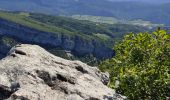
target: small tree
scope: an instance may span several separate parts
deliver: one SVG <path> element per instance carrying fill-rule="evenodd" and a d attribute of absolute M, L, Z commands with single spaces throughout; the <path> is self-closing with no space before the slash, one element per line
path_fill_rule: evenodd
<path fill-rule="evenodd" d="M 165 100 L 169 98 L 170 96 L 170 35 L 164 30 L 162 30 L 158 29 L 158 30 L 154 32 L 151 34 L 147 33 L 131 34 L 125 36 L 123 40 L 119 44 L 115 45 L 114 49 L 116 53 L 115 57 L 102 63 L 99 68 L 103 71 L 108 71 L 111 75 L 111 81 L 109 86 L 115 89 L 116 89 L 117 92 L 122 94 L 126 96 L 131 100 L 161 100 Z"/>

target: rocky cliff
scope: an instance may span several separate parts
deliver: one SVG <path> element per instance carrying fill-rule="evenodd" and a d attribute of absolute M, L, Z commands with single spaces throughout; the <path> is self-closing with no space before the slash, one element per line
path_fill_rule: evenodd
<path fill-rule="evenodd" d="M 36 45 L 32 45 L 22 44 L 23 45 L 18 45 L 12 48 L 8 54 L 8 56 L 4 58 L 0 61 L 0 100 L 8 99 L 9 100 L 122 100 L 123 96 L 116 94 L 115 91 L 107 87 L 106 85 L 109 81 L 109 74 L 100 72 L 97 67 L 91 67 L 79 61 L 71 61 L 60 58 L 53 55 L 49 53 L 42 48 Z"/>
<path fill-rule="evenodd" d="M 77 35 L 74 36 L 68 35 L 61 33 L 52 33 L 40 31 L 29 27 L 6 20 L 2 19 L 0 19 L 0 35 L 2 36 L 4 35 L 13 37 L 13 38 L 17 39 L 23 43 L 31 43 L 40 45 L 44 47 L 45 48 L 53 47 L 54 48 L 60 48 L 64 50 L 70 51 L 77 56 L 83 56 L 89 54 L 93 54 L 95 57 L 100 58 L 107 58 L 112 57 L 113 53 L 113 51 L 103 43 L 99 41 L 95 40 L 91 40 L 83 38 Z"/>

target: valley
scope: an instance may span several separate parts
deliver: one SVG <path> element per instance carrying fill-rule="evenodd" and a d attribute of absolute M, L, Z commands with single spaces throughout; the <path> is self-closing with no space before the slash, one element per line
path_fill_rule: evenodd
<path fill-rule="evenodd" d="M 7 50 L 2 50 L 4 53 L 1 54 L 7 53 L 10 48 L 11 47 L 15 45 L 11 45 L 9 41 L 13 40 L 14 41 L 18 41 L 15 43 L 26 43 L 37 44 L 42 46 L 53 53 L 57 55 L 59 54 L 62 57 L 70 59 L 75 58 L 81 58 L 87 62 L 85 58 L 90 59 L 90 60 L 95 58 L 100 59 L 104 59 L 112 57 L 115 54 L 112 50 L 112 46 L 113 46 L 115 42 L 122 38 L 125 33 L 136 32 L 147 31 L 148 29 L 147 27 L 131 25 L 123 24 L 110 24 L 98 23 L 87 21 L 83 21 L 69 18 L 65 17 L 53 16 L 49 15 L 32 13 L 20 12 L 7 12 L 1 11 L 0 14 L 0 34 L 2 38 L 1 43 L 2 44 L 3 44 L 1 48 L 7 48 Z M 66 52 L 67 51 L 71 52 L 75 57 L 67 57 Z M 7 40 L 7 42 L 3 40 L 4 38 L 2 37 L 8 37 L 4 40 Z M 60 53 L 56 53 L 56 51 L 60 51 Z"/>
<path fill-rule="evenodd" d="M 170 98 L 170 0 L 0 0 L 0 100 L 169 100 Z"/>
<path fill-rule="evenodd" d="M 112 17 L 123 20 L 136 20 L 140 19 L 145 21 L 149 21 L 152 23 L 157 24 L 161 24 L 170 25 L 170 14 L 169 16 L 170 10 L 170 2 L 165 0 L 166 1 L 159 0 L 152 2 L 154 1 L 142 0 L 141 2 L 134 0 L 125 0 L 127 1 L 121 0 L 111 0 L 113 1 L 105 0 L 56 0 L 37 0 L 39 1 L 31 0 L 0 0 L 0 7 L 2 10 L 17 11 L 21 11 L 32 12 L 48 14 L 55 15 L 67 16 L 80 15 L 87 15 L 107 17 Z"/>

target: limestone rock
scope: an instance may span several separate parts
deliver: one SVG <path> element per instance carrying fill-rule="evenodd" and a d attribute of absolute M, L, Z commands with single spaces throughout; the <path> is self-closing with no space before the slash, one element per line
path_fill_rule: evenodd
<path fill-rule="evenodd" d="M 103 73 L 98 70 L 98 68 L 89 66 L 79 61 L 71 61 L 60 58 L 53 55 L 49 53 L 42 48 L 36 45 L 21 44 L 16 46 L 12 48 L 6 57 L 0 61 L 0 99 L 17 100 L 120 100 L 124 99 L 123 96 L 116 94 L 115 91 L 109 88 L 105 84 L 109 82 L 108 74 Z"/>

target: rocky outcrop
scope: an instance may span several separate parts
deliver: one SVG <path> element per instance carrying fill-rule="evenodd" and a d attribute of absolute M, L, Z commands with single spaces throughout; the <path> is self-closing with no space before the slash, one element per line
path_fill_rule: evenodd
<path fill-rule="evenodd" d="M 123 96 L 116 94 L 115 91 L 107 87 L 106 85 L 109 81 L 109 74 L 100 72 L 97 67 L 91 67 L 79 61 L 71 61 L 60 58 L 53 55 L 49 53 L 42 48 L 36 45 L 32 45 L 22 44 L 23 45 L 18 45 L 12 48 L 8 54 L 8 56 L 4 58 L 0 61 L 0 100 L 4 99 L 13 100 L 122 100 Z"/>
<path fill-rule="evenodd" d="M 77 35 L 72 36 L 61 33 L 50 33 L 41 31 L 28 27 L 12 22 L 2 19 L 0 19 L 0 35 L 6 35 L 14 38 L 17 39 L 23 43 L 30 43 L 40 45 L 44 47 L 45 48 L 53 47 L 54 48 L 61 48 L 64 50 L 70 51 L 77 56 L 84 56 L 89 54 L 93 54 L 95 57 L 100 58 L 108 58 L 113 56 L 113 52 L 111 48 L 107 47 L 106 44 L 103 43 L 97 40 L 91 40 L 83 38 Z"/>

